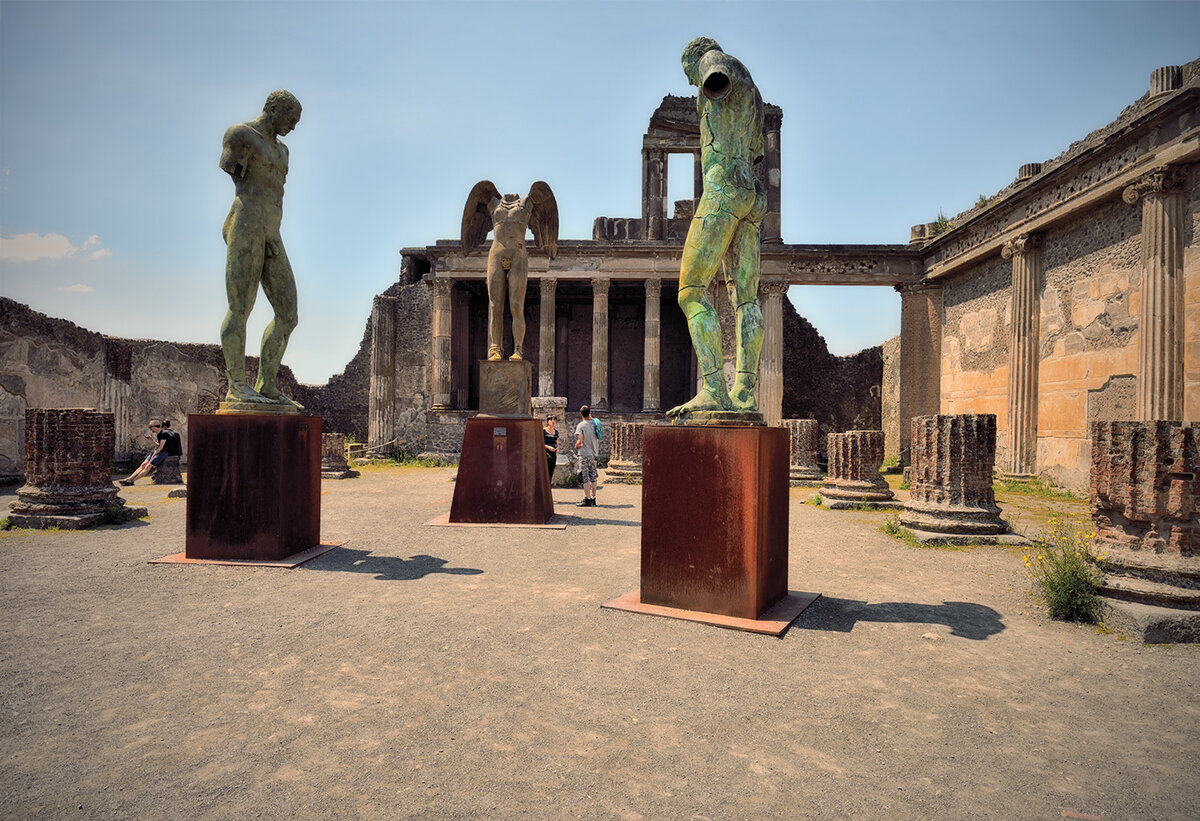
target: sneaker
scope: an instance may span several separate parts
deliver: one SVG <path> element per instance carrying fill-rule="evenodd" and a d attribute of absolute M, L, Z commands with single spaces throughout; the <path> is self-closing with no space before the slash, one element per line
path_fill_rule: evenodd
<path fill-rule="evenodd" d="M 581 507 L 586 507 L 591 506 L 591 501 L 585 497 L 585 498 L 575 505 Z"/>

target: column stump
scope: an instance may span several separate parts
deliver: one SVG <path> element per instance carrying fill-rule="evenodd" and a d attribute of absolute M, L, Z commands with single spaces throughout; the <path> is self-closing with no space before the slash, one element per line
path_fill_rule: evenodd
<path fill-rule="evenodd" d="M 631 423 L 615 422 L 610 426 L 611 434 L 611 455 L 605 474 L 605 483 L 641 484 L 643 479 L 643 433 L 645 425 L 641 423 Z"/>
<path fill-rule="evenodd" d="M 238 413 L 189 415 L 189 493 L 187 498 L 186 559 L 241 561 L 279 561 L 320 546 L 320 503 L 321 418 L 295 415 Z"/>
<path fill-rule="evenodd" d="M 120 523 L 147 516 L 147 508 L 126 506 L 111 478 L 115 443 L 114 414 L 88 409 L 28 409 L 25 413 L 25 464 L 26 484 L 17 490 L 17 501 L 10 504 L 12 512 L 8 517 L 12 527 L 43 529 L 54 528 L 77 530 L 108 523 Z"/>
<path fill-rule="evenodd" d="M 153 484 L 160 485 L 172 485 L 183 484 L 180 460 L 180 456 L 168 456 L 155 470 L 153 478 Z"/>
<path fill-rule="evenodd" d="M 992 477 L 995 457 L 996 417 L 992 414 L 939 415 L 916 417 L 910 423 L 912 469 L 910 499 L 900 517 L 901 524 L 910 529 L 920 542 L 935 544 L 1023 544 L 1026 540 L 1009 532 L 1009 526 L 1000 516 L 1000 509 L 995 502 Z"/>
<path fill-rule="evenodd" d="M 883 460 L 884 442 L 883 431 L 865 431 L 859 430 L 827 435 L 827 445 L 829 470 L 820 490 L 823 505 L 834 510 L 857 508 L 882 509 L 898 508 L 901 504 L 894 500 L 894 493 L 879 471 Z"/>
<path fill-rule="evenodd" d="M 350 468 L 345 458 L 345 435 L 338 433 L 322 433 L 321 468 L 321 478 L 338 480 L 358 477 L 361 473 Z"/>
<path fill-rule="evenodd" d="M 1096 530 L 1096 562 L 1104 574 L 1100 587 L 1105 607 L 1105 621 L 1150 642 L 1200 642 L 1200 422 L 1149 421 L 1145 422 L 1097 422 L 1092 424 L 1091 517 Z"/>
<path fill-rule="evenodd" d="M 819 433 L 817 420 L 807 419 L 784 419 L 783 424 L 790 434 L 791 450 L 789 469 L 789 481 L 791 486 L 815 487 L 820 485 L 824 477 L 819 466 Z"/>

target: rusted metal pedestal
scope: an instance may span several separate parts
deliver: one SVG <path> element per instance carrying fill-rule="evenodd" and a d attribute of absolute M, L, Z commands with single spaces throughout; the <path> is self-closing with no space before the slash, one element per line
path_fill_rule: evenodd
<path fill-rule="evenodd" d="M 449 519 L 449 523 L 544 524 L 553 516 L 553 501 L 546 467 L 543 431 L 538 420 L 531 418 L 477 416 L 467 420 L 454 494 Z"/>
<path fill-rule="evenodd" d="M 641 589 L 609 603 L 605 607 L 688 619 L 751 631 L 780 634 L 818 594 L 788 593 L 789 432 L 785 429 L 747 426 L 646 426 L 643 443 L 643 498 Z"/>
<path fill-rule="evenodd" d="M 187 501 L 186 559 L 276 561 L 320 545 L 321 418 L 293 415 L 226 414 L 220 415 L 188 415 L 189 491 Z"/>

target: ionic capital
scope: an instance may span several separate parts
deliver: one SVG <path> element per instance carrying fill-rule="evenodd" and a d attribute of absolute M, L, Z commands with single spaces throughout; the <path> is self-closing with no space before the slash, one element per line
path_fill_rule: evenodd
<path fill-rule="evenodd" d="M 594 296 L 599 297 L 607 297 L 611 282 L 611 278 L 593 278 L 591 280 Z"/>
<path fill-rule="evenodd" d="M 918 282 L 900 284 L 893 286 L 895 291 L 901 294 L 902 296 L 929 292 L 940 292 L 943 286 L 938 282 L 931 282 L 922 280 Z"/>
<path fill-rule="evenodd" d="M 541 296 L 544 298 L 549 298 L 555 296 L 557 285 L 557 278 L 549 277 L 542 277 L 540 280 L 540 286 Z"/>
<path fill-rule="evenodd" d="M 1162 196 L 1168 194 L 1181 192 L 1186 184 L 1187 170 L 1184 166 L 1174 165 L 1153 170 L 1140 177 L 1124 189 L 1122 197 L 1127 204 L 1134 204 L 1140 199 L 1151 196 Z"/>
<path fill-rule="evenodd" d="M 1004 243 L 1001 250 L 1002 257 L 1007 260 L 1015 256 L 1030 253 L 1041 249 L 1044 238 L 1044 233 L 1024 233 Z"/>
<path fill-rule="evenodd" d="M 435 298 L 439 298 L 444 299 L 449 297 L 454 283 L 453 279 L 447 278 L 436 277 L 428 280 L 432 283 L 434 291 Z"/>
<path fill-rule="evenodd" d="M 660 279 L 650 278 L 644 281 L 646 295 L 647 299 L 659 299 L 661 295 L 662 282 Z"/>

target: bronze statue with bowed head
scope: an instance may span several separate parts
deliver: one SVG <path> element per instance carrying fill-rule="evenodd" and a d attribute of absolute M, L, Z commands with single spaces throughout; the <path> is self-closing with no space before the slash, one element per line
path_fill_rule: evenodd
<path fill-rule="evenodd" d="M 270 93 L 261 114 L 254 120 L 229 127 L 224 136 L 220 168 L 232 177 L 235 187 L 235 198 L 222 230 L 227 247 L 226 286 L 229 308 L 220 330 L 229 387 L 225 402 L 246 411 L 246 405 L 281 406 L 292 413 L 302 408 L 279 391 L 275 380 L 290 335 L 297 323 L 297 296 L 294 276 L 280 236 L 283 196 L 289 157 L 287 146 L 277 139 L 293 131 L 301 116 L 301 105 L 293 95 L 283 90 Z M 262 341 L 257 382 L 253 389 L 247 384 L 245 373 L 246 324 L 261 285 L 275 315 L 265 330 Z"/>
<path fill-rule="evenodd" d="M 487 282 L 489 301 L 488 360 L 502 360 L 503 320 L 506 298 L 512 317 L 514 351 L 509 359 L 522 361 L 525 330 L 524 305 L 528 273 L 528 255 L 525 238 L 527 228 L 532 230 L 537 246 L 546 251 L 552 260 L 556 255 L 558 238 L 558 207 L 550 187 L 543 181 L 535 182 L 525 198 L 511 193 L 501 196 L 492 181 L 482 180 L 474 186 L 465 204 L 462 221 L 462 245 L 464 253 L 469 253 L 484 240 L 489 230 L 494 232 L 487 265 Z"/>
<path fill-rule="evenodd" d="M 687 235 L 682 256 L 678 303 L 685 314 L 704 383 L 694 399 L 669 411 L 667 415 L 684 417 L 695 412 L 716 411 L 758 412 L 755 391 L 759 358 L 763 337 L 763 320 L 757 294 L 760 272 L 761 224 L 766 211 L 766 192 L 755 176 L 754 166 L 763 160 L 763 101 L 745 65 L 722 51 L 714 40 L 700 36 L 687 45 L 680 61 L 690 83 L 697 87 L 703 192 Z M 722 264 L 736 320 L 736 374 L 732 391 L 727 389 L 723 373 L 720 323 L 716 311 L 704 292 Z"/>

